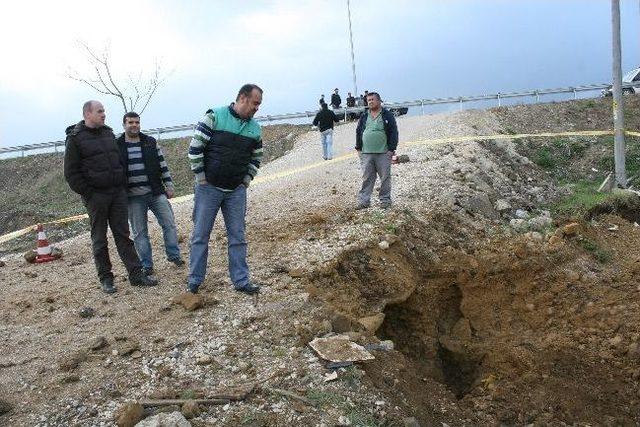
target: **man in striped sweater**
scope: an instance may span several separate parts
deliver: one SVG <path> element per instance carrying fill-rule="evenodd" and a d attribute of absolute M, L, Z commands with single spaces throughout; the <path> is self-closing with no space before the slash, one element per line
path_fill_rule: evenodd
<path fill-rule="evenodd" d="M 194 227 L 191 240 L 190 267 L 187 288 L 189 292 L 196 293 L 204 280 L 206 273 L 209 241 L 215 218 L 219 210 L 222 211 L 228 238 L 228 265 L 230 277 L 236 291 L 252 294 L 259 292 L 260 287 L 250 281 L 247 260 L 247 247 L 245 236 L 246 191 L 258 171 L 263 155 L 263 151 L 260 126 L 253 118 L 262 101 L 262 89 L 253 84 L 246 84 L 240 89 L 235 102 L 230 105 L 208 110 L 202 120 L 197 124 L 195 132 L 190 144 L 188 157 L 196 179 L 193 215 Z"/>
<path fill-rule="evenodd" d="M 180 253 L 174 215 L 168 199 L 174 196 L 174 186 L 161 148 L 153 137 L 140 132 L 140 116 L 134 112 L 124 114 L 123 121 L 124 132 L 117 140 L 123 159 L 126 159 L 127 166 L 128 214 L 133 236 L 134 244 L 142 263 L 143 269 L 148 276 L 153 274 L 153 266 L 152 249 L 148 232 L 148 210 L 152 211 L 162 229 L 167 260 L 178 266 L 185 265 Z"/>

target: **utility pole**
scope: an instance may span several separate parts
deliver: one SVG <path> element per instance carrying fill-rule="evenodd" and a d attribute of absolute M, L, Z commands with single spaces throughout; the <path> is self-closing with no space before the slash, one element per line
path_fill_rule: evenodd
<path fill-rule="evenodd" d="M 356 73 L 355 62 L 354 51 L 353 38 L 351 18 L 350 7 L 350 0 L 347 0 L 348 15 L 349 27 L 350 38 L 351 54 L 352 64 L 353 84 L 354 90 L 353 94 L 354 98 L 358 96 L 357 84 L 356 79 Z"/>
<path fill-rule="evenodd" d="M 618 187 L 626 188 L 627 182 L 625 166 L 624 118 L 622 88 L 621 55 L 620 16 L 620 0 L 611 0 L 612 22 L 612 60 L 613 88 L 613 108 L 614 130 L 614 147 L 615 169 L 615 180 Z"/>

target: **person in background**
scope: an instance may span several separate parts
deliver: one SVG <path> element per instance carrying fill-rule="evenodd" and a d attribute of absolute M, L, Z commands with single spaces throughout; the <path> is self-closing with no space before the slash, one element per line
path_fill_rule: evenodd
<path fill-rule="evenodd" d="M 323 150 L 323 160 L 331 160 L 333 156 L 332 140 L 334 124 L 340 121 L 339 120 L 333 111 L 329 110 L 327 104 L 323 103 L 320 110 L 316 115 L 312 122 L 314 126 L 318 126 L 320 133 Z"/>

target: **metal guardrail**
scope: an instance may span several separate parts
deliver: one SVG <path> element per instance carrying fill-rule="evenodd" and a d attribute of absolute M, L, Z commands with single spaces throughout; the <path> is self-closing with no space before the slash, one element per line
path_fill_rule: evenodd
<path fill-rule="evenodd" d="M 465 102 L 497 100 L 498 106 L 502 106 L 502 100 L 507 99 L 527 97 L 535 97 L 538 103 L 542 95 L 572 93 L 577 100 L 577 93 L 607 89 L 612 86 L 608 84 L 591 84 L 589 85 L 551 89 L 531 90 L 523 92 L 512 92 L 492 94 L 416 100 L 396 103 L 384 103 L 385 107 L 395 108 L 412 107 L 421 107 L 421 113 L 424 114 L 424 107 L 430 105 L 459 104 L 461 109 Z M 23 157 L 27 151 L 42 149 L 52 149 L 57 153 L 60 146 L 64 150 L 65 140 L 56 141 L 10 147 L 0 148 L 0 155 L 15 152 L 21 152 Z M 317 110 L 276 115 L 259 116 L 254 119 L 260 122 L 270 122 L 291 119 L 315 117 Z M 154 135 L 159 139 L 164 134 L 193 130 L 196 124 L 188 124 L 142 130 L 147 134 Z M 352 108 L 341 108 L 339 112 L 344 112 L 346 120 L 347 113 L 361 112 L 365 107 L 354 107 Z M 638 82 L 623 84 L 623 88 L 638 86 Z"/>

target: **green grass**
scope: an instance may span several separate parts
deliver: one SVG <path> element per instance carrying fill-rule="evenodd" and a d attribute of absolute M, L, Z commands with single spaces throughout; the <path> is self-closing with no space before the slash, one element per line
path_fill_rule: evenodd
<path fill-rule="evenodd" d="M 306 396 L 309 399 L 317 406 L 321 407 L 324 406 L 337 406 L 345 403 L 346 401 L 344 397 L 336 392 L 326 391 L 316 389 L 312 389 L 307 391 Z"/>
<path fill-rule="evenodd" d="M 572 194 L 548 206 L 553 216 L 559 215 L 568 216 L 583 216 L 592 208 L 607 199 L 611 195 L 597 192 L 600 183 L 587 181 L 579 181 L 573 184 L 569 184 L 572 188 Z"/>
<path fill-rule="evenodd" d="M 586 237 L 582 237 L 580 241 L 582 248 L 586 251 L 592 254 L 592 255 L 598 262 L 603 263 L 607 263 L 611 260 L 612 256 L 611 252 L 601 247 L 594 241 Z"/>

